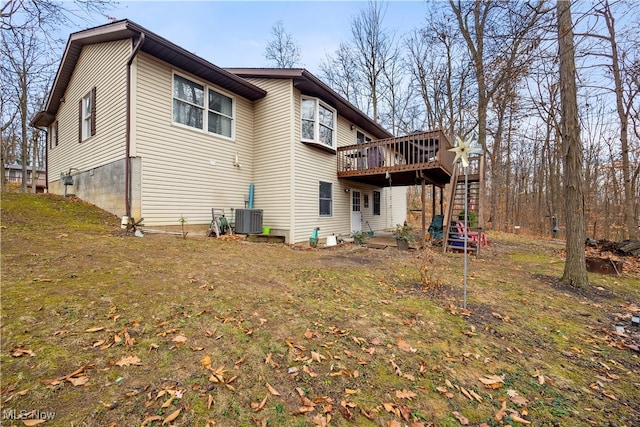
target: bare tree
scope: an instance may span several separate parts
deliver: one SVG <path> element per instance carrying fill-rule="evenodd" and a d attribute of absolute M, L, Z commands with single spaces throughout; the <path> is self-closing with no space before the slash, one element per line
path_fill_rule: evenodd
<path fill-rule="evenodd" d="M 97 15 L 105 16 L 105 12 L 111 7 L 113 0 L 74 0 L 70 2 L 50 0 L 0 0 L 0 27 L 2 31 L 9 30 L 19 30 L 29 27 L 38 27 L 41 31 L 41 35 L 46 38 L 50 37 L 53 31 L 62 25 L 68 25 L 78 20 L 86 21 Z"/>
<path fill-rule="evenodd" d="M 381 84 L 384 88 L 381 92 L 381 97 L 387 110 L 379 113 L 381 123 L 384 123 L 393 134 L 408 133 L 401 125 L 401 119 L 411 107 L 411 94 L 408 85 L 404 82 L 405 78 L 404 65 L 399 57 L 399 52 L 396 51 L 397 55 L 389 60 L 383 68 L 382 75 Z M 410 130 L 415 132 L 415 129 Z"/>
<path fill-rule="evenodd" d="M 384 68 L 391 66 L 391 62 L 397 58 L 397 51 L 393 35 L 383 27 L 383 23 L 387 7 L 386 3 L 369 1 L 367 8 L 360 11 L 359 15 L 351 22 L 352 41 L 355 53 L 355 60 L 358 70 L 366 84 L 366 95 L 371 100 L 373 121 L 379 122 L 379 101 L 383 93 L 384 86 L 381 81 Z"/>
<path fill-rule="evenodd" d="M 85 25 L 97 14 L 104 16 L 104 12 L 111 7 L 112 0 L 76 0 L 70 2 L 47 0 L 0 0 L 0 26 L 2 33 L 0 48 L 0 66 L 3 82 L 3 105 L 0 111 L 3 130 L 3 165 L 6 160 L 5 141 L 19 141 L 18 157 L 22 165 L 22 192 L 27 190 L 27 166 L 31 165 L 35 176 L 38 151 L 43 149 L 38 143 L 40 136 L 36 134 L 30 136 L 28 130 L 29 120 L 42 101 L 38 95 L 44 93 L 55 72 L 55 61 L 51 57 L 63 44 L 53 35 L 60 26 L 73 26 L 76 21 Z M 13 127 L 5 126 L 13 121 L 13 116 L 19 119 L 20 129 L 8 137 L 5 132 Z M 10 104 L 6 99 L 5 88 L 9 88 L 10 95 L 16 100 L 15 109 L 9 108 Z"/>
<path fill-rule="evenodd" d="M 501 86 L 520 75 L 530 62 L 531 53 L 539 42 L 539 38 L 535 32 L 540 21 L 545 13 L 543 0 L 523 5 L 512 2 L 483 1 L 467 2 L 460 0 L 449 0 L 449 4 L 457 22 L 461 34 L 466 44 L 475 73 L 477 88 L 478 143 L 487 153 L 487 115 L 491 99 Z M 482 196 L 486 193 L 486 180 L 481 178 L 480 205 L 479 220 L 482 225 L 484 220 Z"/>
<path fill-rule="evenodd" d="M 619 119 L 622 166 L 625 199 L 624 204 L 625 222 L 627 235 L 633 239 L 638 239 L 638 232 L 634 210 L 634 197 L 629 155 L 629 137 L 628 128 L 630 121 L 631 108 L 636 97 L 640 96 L 640 85 L 629 85 L 626 91 L 624 85 L 625 75 L 627 68 L 633 66 L 624 60 L 632 58 L 629 52 L 624 52 L 620 55 L 620 47 L 617 40 L 615 20 L 608 0 L 604 0 L 601 7 L 595 11 L 604 18 L 608 35 L 591 35 L 603 39 L 610 47 L 610 52 L 607 56 L 610 60 L 609 70 L 613 79 L 617 114 Z"/>
<path fill-rule="evenodd" d="M 293 39 L 292 35 L 286 32 L 282 21 L 279 21 L 272 27 L 271 32 L 273 38 L 267 45 L 265 53 L 265 58 L 270 61 L 277 68 L 292 68 L 300 63 L 300 45 Z"/>
<path fill-rule="evenodd" d="M 568 285 L 579 288 L 586 286 L 588 282 L 586 268 L 584 242 L 585 238 L 583 180 L 582 176 L 583 164 L 582 145 L 580 139 L 580 126 L 578 114 L 575 59 L 575 54 L 570 0 L 557 0 L 559 72 L 562 114 L 561 118 L 562 138 L 564 157 L 564 189 L 566 220 L 566 259 L 562 282 Z"/>
<path fill-rule="evenodd" d="M 392 129 L 399 129 L 404 121 L 400 116 L 401 111 L 414 112 L 402 82 L 406 75 L 399 65 L 400 57 L 394 36 L 383 25 L 386 8 L 386 3 L 371 1 L 351 21 L 351 41 L 343 42 L 333 55 L 328 55 L 321 67 L 321 77 L 331 85 L 331 87 L 376 121 Z"/>
<path fill-rule="evenodd" d="M 17 108 L 20 125 L 19 137 L 20 141 L 20 160 L 22 168 L 22 183 L 21 188 L 23 192 L 27 192 L 28 178 L 28 165 L 32 167 L 34 174 L 36 166 L 30 154 L 36 154 L 38 147 L 31 144 L 38 139 L 30 140 L 28 123 L 35 110 L 41 107 L 41 102 L 34 94 L 43 92 L 52 72 L 53 61 L 48 45 L 39 38 L 39 28 L 25 26 L 19 29 L 13 28 L 3 31 L 0 41 L 0 49 L 3 59 L 0 63 L 0 67 L 11 76 L 13 94 L 18 101 Z"/>
<path fill-rule="evenodd" d="M 320 64 L 320 70 L 322 78 L 335 90 L 364 112 L 368 114 L 370 109 L 370 100 L 363 96 L 363 86 L 358 74 L 358 66 L 355 60 L 355 54 L 351 46 L 347 43 L 341 42 L 334 55 L 327 55 L 326 59 Z"/>
<path fill-rule="evenodd" d="M 9 69 L 3 66 L 5 60 L 0 60 L 0 158 L 1 168 L 0 173 L 1 191 L 6 191 L 6 174 L 5 165 L 13 162 L 16 150 L 15 143 L 15 133 L 11 131 L 18 113 L 18 109 L 14 99 L 13 93 L 11 89 Z"/>

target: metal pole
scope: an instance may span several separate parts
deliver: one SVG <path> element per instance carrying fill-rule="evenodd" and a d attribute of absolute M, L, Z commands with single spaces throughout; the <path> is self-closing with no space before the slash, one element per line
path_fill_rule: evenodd
<path fill-rule="evenodd" d="M 424 175 L 421 178 L 421 198 L 422 204 L 421 208 L 422 212 L 421 224 L 422 228 L 421 237 L 421 242 L 420 247 L 424 249 L 426 237 L 426 197 L 425 190 L 426 188 Z"/>
<path fill-rule="evenodd" d="M 465 182 L 464 205 L 464 231 L 463 235 L 464 241 L 464 285 L 463 308 L 466 309 L 467 305 L 467 251 L 468 229 L 468 204 L 467 200 L 468 186 L 468 182 L 467 167 L 464 167 Z"/>

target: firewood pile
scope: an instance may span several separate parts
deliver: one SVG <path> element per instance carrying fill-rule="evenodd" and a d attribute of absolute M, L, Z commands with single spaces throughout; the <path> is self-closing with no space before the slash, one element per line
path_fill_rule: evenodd
<path fill-rule="evenodd" d="M 615 242 L 604 240 L 595 241 L 587 238 L 586 246 L 594 247 L 598 248 L 601 252 L 611 252 L 623 256 L 640 256 L 640 240 L 625 240 L 621 242 Z"/>
<path fill-rule="evenodd" d="M 636 273 L 640 272 L 640 240 L 626 240 L 619 242 L 604 240 L 599 240 L 587 239 L 585 246 L 585 253 L 587 260 L 587 267 L 592 269 L 593 271 L 608 274 L 614 273 L 618 274 L 625 272 Z"/>

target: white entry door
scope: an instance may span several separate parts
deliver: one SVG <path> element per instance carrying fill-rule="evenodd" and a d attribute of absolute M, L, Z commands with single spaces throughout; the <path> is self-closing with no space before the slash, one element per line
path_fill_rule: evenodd
<path fill-rule="evenodd" d="M 351 228 L 352 232 L 360 232 L 362 229 L 362 224 L 361 201 L 361 192 L 356 190 L 351 191 L 352 196 L 351 211 Z"/>

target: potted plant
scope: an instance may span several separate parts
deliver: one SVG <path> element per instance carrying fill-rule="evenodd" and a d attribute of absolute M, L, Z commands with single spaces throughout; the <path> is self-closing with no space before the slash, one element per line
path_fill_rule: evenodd
<path fill-rule="evenodd" d="M 411 225 L 409 225 L 405 222 L 403 225 L 397 224 L 394 233 L 396 239 L 398 250 L 402 250 L 406 251 L 409 247 L 409 242 L 413 241 L 414 237 L 413 233 L 414 227 Z"/>
<path fill-rule="evenodd" d="M 364 245 L 369 234 L 365 232 L 361 231 L 354 231 L 351 236 L 354 240 L 355 245 Z"/>

